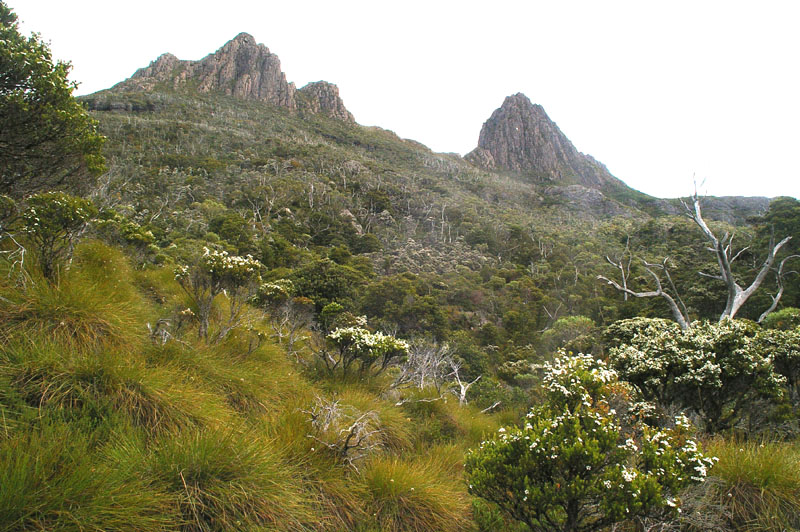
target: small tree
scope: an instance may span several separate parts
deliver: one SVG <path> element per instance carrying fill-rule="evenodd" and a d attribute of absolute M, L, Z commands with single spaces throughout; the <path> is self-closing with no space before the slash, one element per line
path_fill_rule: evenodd
<path fill-rule="evenodd" d="M 357 367 L 360 376 L 377 375 L 387 369 L 392 362 L 400 360 L 407 356 L 409 348 L 408 342 L 380 332 L 373 333 L 361 327 L 349 327 L 339 328 L 327 335 L 326 340 L 332 350 L 324 350 L 319 354 L 330 373 L 340 368 L 345 375 L 353 368 Z"/>
<path fill-rule="evenodd" d="M 97 131 L 97 123 L 89 117 L 83 106 L 71 96 L 76 84 L 67 80 L 70 64 L 60 61 L 54 62 L 48 46 L 35 34 L 25 38 L 19 31 L 16 16 L 5 2 L 0 1 L 0 192 L 19 198 L 26 194 L 67 185 L 73 190 L 86 191 L 90 182 L 85 177 L 99 175 L 105 169 L 101 149 L 104 139 Z"/>
<path fill-rule="evenodd" d="M 529 411 L 522 427 L 501 428 L 498 437 L 482 443 L 479 449 L 468 452 L 465 463 L 470 492 L 496 504 L 510 516 L 526 524 L 534 531 L 581 532 L 599 530 L 622 520 L 669 514 L 679 510 L 679 491 L 692 483 L 703 481 L 714 460 L 703 456 L 694 440 L 689 437 L 689 424 L 685 417 L 676 418 L 673 428 L 659 430 L 646 425 L 635 417 L 631 424 L 624 424 L 611 405 L 628 404 L 630 390 L 619 381 L 615 372 L 587 355 L 568 356 L 563 354 L 544 366 L 544 386 L 547 396 L 546 403 Z"/>
<path fill-rule="evenodd" d="M 212 341 L 219 341 L 238 325 L 244 305 L 253 295 L 257 288 L 260 277 L 261 263 L 250 256 L 243 257 L 230 255 L 224 251 L 210 250 L 205 247 L 205 254 L 192 266 L 179 266 L 175 271 L 175 278 L 192 300 L 197 310 L 197 318 L 199 322 L 198 335 L 209 342 L 209 324 L 215 298 L 224 292 L 228 299 L 228 316 Z"/>
<path fill-rule="evenodd" d="M 31 196 L 27 201 L 27 206 L 21 216 L 24 231 L 36 252 L 42 274 L 50 281 L 57 275 L 60 266 L 67 265 L 71 262 L 75 244 L 86 228 L 88 223 L 97 212 L 91 201 L 59 192 L 51 192 Z"/>

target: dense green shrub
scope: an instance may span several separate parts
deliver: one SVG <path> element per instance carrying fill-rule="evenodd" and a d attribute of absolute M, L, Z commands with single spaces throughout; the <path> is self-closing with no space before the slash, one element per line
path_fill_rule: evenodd
<path fill-rule="evenodd" d="M 583 531 L 598 530 L 615 523 L 636 517 L 669 514 L 680 506 L 679 492 L 687 485 L 703 481 L 713 460 L 704 457 L 695 440 L 690 439 L 689 424 L 685 417 L 677 417 L 672 428 L 652 428 L 637 420 L 634 409 L 618 415 L 612 405 L 626 404 L 628 390 L 618 379 L 616 373 L 588 355 L 562 356 L 544 366 L 544 385 L 547 395 L 545 404 L 531 409 L 521 427 L 500 428 L 498 436 L 481 444 L 481 448 L 468 452 L 465 467 L 471 492 L 496 504 L 511 516 L 538 531 Z"/>

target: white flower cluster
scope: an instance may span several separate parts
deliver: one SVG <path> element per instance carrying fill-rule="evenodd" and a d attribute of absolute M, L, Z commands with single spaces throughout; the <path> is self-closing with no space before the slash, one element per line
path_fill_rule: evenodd
<path fill-rule="evenodd" d="M 245 257 L 230 255 L 226 251 L 210 250 L 204 247 L 204 254 L 201 260 L 201 263 L 209 274 L 234 274 L 238 275 L 257 274 L 261 267 L 261 263 L 249 254 Z"/>
<path fill-rule="evenodd" d="M 591 355 L 579 353 L 574 355 L 569 355 L 563 352 L 551 362 L 547 362 L 540 366 L 544 370 L 543 382 L 545 389 L 549 392 L 559 395 L 565 399 L 579 399 L 582 404 L 588 407 L 592 406 L 592 399 L 586 387 L 588 383 L 581 380 L 588 375 L 596 384 L 607 384 L 615 381 L 619 378 L 615 370 L 609 368 L 603 361 L 594 359 Z"/>
<path fill-rule="evenodd" d="M 405 341 L 379 332 L 372 333 L 364 328 L 352 326 L 337 329 L 330 333 L 327 338 L 340 345 L 344 345 L 351 349 L 364 352 L 373 351 L 379 349 L 385 349 L 398 350 L 408 352 L 409 348 L 409 344 Z"/>

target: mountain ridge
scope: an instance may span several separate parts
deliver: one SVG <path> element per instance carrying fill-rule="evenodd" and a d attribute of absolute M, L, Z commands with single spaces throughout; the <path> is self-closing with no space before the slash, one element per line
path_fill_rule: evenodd
<path fill-rule="evenodd" d="M 579 151 L 551 119 L 541 105 L 532 103 L 526 95 L 520 92 L 507 97 L 482 126 L 477 147 L 461 159 L 481 169 L 492 172 L 508 172 L 521 178 L 544 186 L 543 193 L 557 201 L 565 201 L 595 216 L 604 217 L 624 214 L 630 208 L 655 213 L 677 213 L 675 202 L 651 197 L 632 188 L 611 174 L 600 161 Z M 250 100 L 285 109 L 302 117 L 321 115 L 349 124 L 357 123 L 345 105 L 335 84 L 324 81 L 311 82 L 299 89 L 287 79 L 278 57 L 248 33 L 240 33 L 214 52 L 199 60 L 183 60 L 170 53 L 162 54 L 147 66 L 137 69 L 132 76 L 109 89 L 82 98 L 94 111 L 155 111 L 161 104 L 157 102 L 121 101 L 114 96 L 123 93 L 154 93 L 161 87 L 173 90 L 193 89 L 206 94 L 219 93 L 243 100 Z M 743 198 L 739 201 L 720 201 L 720 208 L 731 204 L 739 211 L 731 218 L 745 218 L 763 211 L 764 200 Z"/>
<path fill-rule="evenodd" d="M 298 90 L 293 82 L 289 82 L 281 68 L 280 59 L 263 44 L 257 43 L 254 37 L 247 33 L 240 33 L 216 51 L 199 60 L 183 60 L 170 53 L 162 54 L 147 66 L 137 69 L 131 77 L 115 85 L 111 90 L 151 92 L 158 84 L 165 84 L 174 89 L 194 85 L 200 93 L 219 92 L 241 99 L 258 101 L 293 111 L 311 114 L 324 114 L 346 122 L 355 123 L 354 116 L 346 109 L 335 84 L 324 81 L 310 83 Z"/>

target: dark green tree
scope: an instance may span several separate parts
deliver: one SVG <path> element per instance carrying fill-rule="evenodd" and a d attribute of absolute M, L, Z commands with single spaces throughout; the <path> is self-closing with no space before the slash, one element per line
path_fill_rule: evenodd
<path fill-rule="evenodd" d="M 49 48 L 36 33 L 27 38 L 19 33 L 16 14 L 0 0 L 0 192 L 17 197 L 44 190 L 65 187 L 75 192 L 85 192 L 91 184 L 88 178 L 99 175 L 104 169 L 104 159 L 100 151 L 105 138 L 98 133 L 96 121 L 90 118 L 82 105 L 71 95 L 77 84 L 67 79 L 70 63 L 53 60 Z"/>

